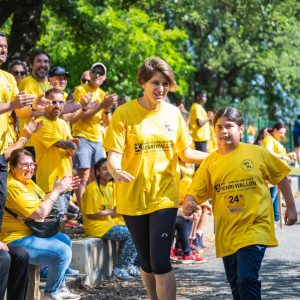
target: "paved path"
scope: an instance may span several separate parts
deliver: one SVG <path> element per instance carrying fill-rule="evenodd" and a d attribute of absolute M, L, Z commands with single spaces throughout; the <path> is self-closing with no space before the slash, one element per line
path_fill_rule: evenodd
<path fill-rule="evenodd" d="M 298 221 L 296 225 L 290 227 L 286 226 L 282 229 L 276 229 L 277 237 L 279 241 L 279 247 L 267 249 L 261 270 L 262 290 L 262 299 L 283 300 L 300 299 L 300 196 L 296 201 L 298 212 Z M 174 267 L 176 274 L 178 290 L 177 295 L 177 299 L 184 300 L 212 300 L 232 299 L 229 285 L 226 281 L 222 260 L 215 258 L 213 246 L 210 246 L 206 253 L 208 260 L 206 263 L 199 265 L 189 265 L 175 264 Z M 91 299 L 95 300 L 102 299 L 121 300 L 147 299 L 144 289 L 140 280 L 138 280 L 133 283 L 126 283 L 110 279 L 96 288 L 87 290 L 83 294 L 82 299 Z"/>

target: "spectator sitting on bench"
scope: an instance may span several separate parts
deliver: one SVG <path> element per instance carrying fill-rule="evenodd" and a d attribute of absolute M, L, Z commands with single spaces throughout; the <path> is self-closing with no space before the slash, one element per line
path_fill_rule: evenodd
<path fill-rule="evenodd" d="M 51 237 L 40 238 L 34 235 L 29 227 L 18 218 L 5 211 L 4 214 L 2 230 L 0 236 L 0 240 L 9 245 L 16 245 L 23 246 L 29 252 L 29 263 L 35 265 L 48 265 L 49 269 L 43 300 L 79 299 L 80 296 L 72 293 L 64 286 L 65 272 L 71 261 L 72 254 L 71 245 L 71 241 L 68 236 L 62 233 L 58 233 Z M 54 204 L 58 199 L 60 193 L 78 186 L 78 177 L 71 178 L 66 176 L 60 180 L 56 180 L 52 191 L 45 195 L 45 194 L 31 179 L 34 173 L 36 166 L 31 153 L 25 150 L 21 149 L 12 151 L 9 162 L 10 166 L 10 170 L 7 183 L 7 199 L 5 207 L 9 209 L 20 217 L 26 219 L 34 219 L 42 222 L 48 215 L 52 209 Z"/>
<path fill-rule="evenodd" d="M 134 276 L 140 276 L 140 271 L 138 267 L 134 266 L 134 262 L 137 255 L 135 247 L 128 229 L 123 220 L 122 216 L 116 213 L 115 203 L 113 197 L 113 186 L 112 177 L 107 168 L 107 159 L 102 157 L 95 165 L 95 173 L 96 181 L 94 181 L 88 185 L 84 193 L 81 206 L 83 217 L 83 224 L 86 234 L 95 237 L 102 237 L 108 240 L 120 241 L 124 241 L 116 266 L 113 271 L 114 276 L 120 279 L 129 281 L 134 279 Z"/>

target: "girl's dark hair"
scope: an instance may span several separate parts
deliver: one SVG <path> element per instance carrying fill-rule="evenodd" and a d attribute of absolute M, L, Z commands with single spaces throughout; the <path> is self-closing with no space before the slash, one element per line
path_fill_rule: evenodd
<path fill-rule="evenodd" d="M 100 167 L 106 162 L 107 162 L 107 158 L 104 157 L 102 158 L 98 161 L 96 163 L 94 166 L 94 171 L 96 180 L 98 185 L 100 185 L 100 179 L 98 175 L 97 174 L 97 169 L 98 171 Z"/>
<path fill-rule="evenodd" d="M 138 71 L 137 77 L 137 81 L 140 86 L 150 80 L 155 73 L 158 72 L 162 73 L 167 79 L 170 87 L 170 92 L 175 92 L 176 88 L 176 82 L 174 76 L 173 70 L 172 69 L 165 61 L 158 57 L 148 57 L 140 67 Z"/>
<path fill-rule="evenodd" d="M 9 160 L 10 168 L 12 168 L 16 167 L 19 162 L 20 158 L 20 157 L 24 155 L 29 156 L 34 160 L 34 158 L 32 154 L 28 151 L 24 149 L 17 149 L 12 152 Z"/>
<path fill-rule="evenodd" d="M 261 145 L 262 142 L 264 138 L 265 131 L 268 131 L 266 132 L 271 133 L 272 129 L 265 127 L 261 129 L 258 134 L 254 142 L 255 145 Z"/>
<path fill-rule="evenodd" d="M 235 108 L 231 107 L 227 107 L 222 109 L 221 109 L 216 112 L 213 119 L 213 125 L 215 126 L 219 118 L 224 117 L 228 118 L 230 121 L 235 123 L 239 126 L 245 125 L 244 124 L 244 119 L 240 111 L 239 111 Z"/>
<path fill-rule="evenodd" d="M 272 131 L 276 130 L 274 129 L 279 130 L 283 128 L 286 128 L 284 124 L 279 122 L 280 123 L 276 123 L 272 128 Z"/>

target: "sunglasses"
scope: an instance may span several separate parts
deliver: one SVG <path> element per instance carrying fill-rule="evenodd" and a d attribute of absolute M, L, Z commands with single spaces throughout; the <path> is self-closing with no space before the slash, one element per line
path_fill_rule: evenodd
<path fill-rule="evenodd" d="M 88 79 L 82 78 L 81 81 L 83 84 L 91 82 L 90 81 L 90 79 Z"/>
<path fill-rule="evenodd" d="M 66 103 L 64 101 L 53 100 L 51 101 L 52 105 L 58 105 L 56 104 L 63 105 Z"/>
<path fill-rule="evenodd" d="M 26 74 L 26 72 L 24 71 L 12 71 L 12 74 L 15 76 L 22 75 L 20 76 L 25 76 Z"/>
<path fill-rule="evenodd" d="M 37 168 L 37 164 L 35 163 L 19 163 L 19 166 L 23 169 L 35 169 Z"/>
<path fill-rule="evenodd" d="M 105 71 L 103 70 L 93 70 L 95 69 L 91 70 L 91 73 L 94 75 L 104 76 L 105 75 Z"/>

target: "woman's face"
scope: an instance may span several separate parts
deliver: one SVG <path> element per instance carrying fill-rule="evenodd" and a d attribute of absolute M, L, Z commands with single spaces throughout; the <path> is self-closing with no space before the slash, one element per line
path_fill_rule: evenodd
<path fill-rule="evenodd" d="M 144 91 L 144 98 L 154 106 L 160 103 L 165 100 L 169 90 L 169 84 L 168 80 L 166 76 L 159 72 L 156 72 L 146 83 L 142 84 L 142 87 Z"/>
<path fill-rule="evenodd" d="M 286 132 L 286 128 L 282 128 L 278 130 L 276 129 L 274 129 L 272 135 L 273 133 L 274 138 L 279 141 L 283 140 L 285 138 Z"/>
<path fill-rule="evenodd" d="M 23 66 L 24 65 L 14 65 L 11 70 L 11 72 L 15 78 L 17 83 L 18 83 L 24 79 L 26 75 L 26 71 Z"/>
<path fill-rule="evenodd" d="M 12 175 L 18 180 L 24 183 L 28 183 L 31 178 L 33 177 L 36 167 L 36 165 L 33 160 L 31 156 L 25 155 L 21 155 L 23 156 L 20 156 L 18 164 L 14 167 L 12 169 Z"/>

